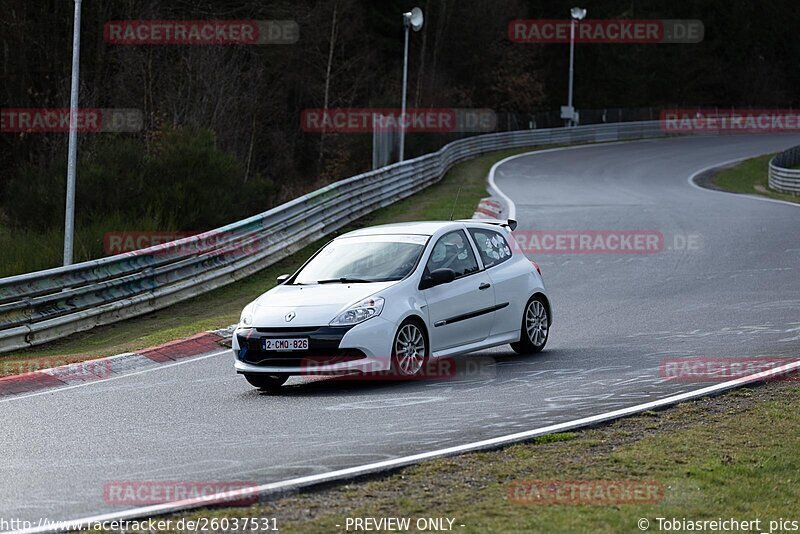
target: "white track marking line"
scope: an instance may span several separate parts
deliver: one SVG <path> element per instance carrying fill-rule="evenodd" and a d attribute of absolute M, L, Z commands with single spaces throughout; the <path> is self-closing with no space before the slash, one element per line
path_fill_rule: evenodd
<path fill-rule="evenodd" d="M 190 363 L 221 355 L 230 352 L 229 348 L 228 349 L 198 357 L 193 357 L 189 359 L 168 364 L 164 364 L 150 368 L 110 377 L 62 387 L 56 387 L 28 394 L 24 394 L 0 399 L 0 403 L 8 402 L 47 394 L 51 394 L 72 389 L 105 383 L 109 381 L 126 378 Z"/>
<path fill-rule="evenodd" d="M 495 173 L 501 165 L 518 158 L 553 152 L 593 147 L 629 144 L 675 139 L 685 139 L 681 137 L 668 137 L 666 138 L 651 138 L 636 140 L 599 143 L 590 143 L 572 146 L 530 151 L 505 158 L 495 163 L 491 168 L 488 175 L 489 192 L 498 196 L 506 203 L 508 210 L 507 219 L 516 219 L 516 206 L 513 200 L 496 184 Z M 703 173 L 716 168 L 734 164 L 771 153 L 771 150 L 762 153 L 738 158 L 707 166 L 692 174 L 688 178 L 689 184 L 697 189 L 709 192 L 731 194 L 741 197 L 793 206 L 800 206 L 800 204 L 756 195 L 751 195 L 720 190 L 715 190 L 702 187 L 695 183 L 695 178 Z M 715 136 L 694 136 L 693 138 L 709 138 Z"/>
<path fill-rule="evenodd" d="M 800 368 L 800 360 L 785 365 L 755 374 L 692 391 L 605 413 L 507 435 L 393 459 L 312 475 L 195 498 L 154 505 L 71 520 L 65 520 L 61 525 L 62 530 L 66 528 L 74 530 L 103 521 L 126 520 L 173 513 L 233 500 L 309 486 L 401 467 L 431 459 L 484 449 L 495 448 L 547 434 L 568 430 L 599 423 L 670 405 L 760 381 Z M 30 534 L 55 531 L 52 527 L 39 526 L 15 532 Z"/>
<path fill-rule="evenodd" d="M 506 205 L 508 212 L 506 218 L 509 219 L 515 219 L 516 215 L 516 207 L 514 201 L 503 192 L 495 183 L 495 174 L 496 170 L 500 165 L 519 157 L 532 154 L 532 152 L 528 153 L 509 157 L 496 162 L 490 169 L 487 180 L 489 185 L 489 193 L 498 196 Z"/>
<path fill-rule="evenodd" d="M 516 206 L 513 200 L 507 195 L 496 185 L 495 178 L 495 172 L 501 165 L 518 158 L 554 152 L 581 149 L 628 144 L 642 143 L 670 139 L 677 139 L 674 137 L 655 137 L 649 138 L 621 141 L 599 142 L 590 142 L 577 145 L 535 150 L 514 155 L 503 159 L 495 163 L 490 169 L 487 179 L 489 186 L 488 190 L 491 194 L 495 194 L 505 202 L 508 209 L 507 219 L 516 219 Z M 711 136 L 697 136 L 705 138 Z"/>

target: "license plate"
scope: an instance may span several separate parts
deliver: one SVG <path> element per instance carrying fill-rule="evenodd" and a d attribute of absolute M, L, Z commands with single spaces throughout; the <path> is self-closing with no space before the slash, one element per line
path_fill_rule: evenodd
<path fill-rule="evenodd" d="M 308 338 L 270 338 L 268 339 L 262 339 L 262 350 L 267 351 L 299 351 L 308 350 L 309 346 L 308 342 Z"/>

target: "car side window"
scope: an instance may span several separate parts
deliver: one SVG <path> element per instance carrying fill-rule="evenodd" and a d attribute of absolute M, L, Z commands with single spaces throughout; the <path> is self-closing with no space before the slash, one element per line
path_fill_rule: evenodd
<path fill-rule="evenodd" d="M 485 268 L 489 268 L 500 264 L 511 258 L 512 252 L 504 236 L 500 233 L 492 230 L 476 229 L 468 229 L 476 244 Z"/>
<path fill-rule="evenodd" d="M 444 235 L 437 241 L 432 250 L 426 266 L 426 275 L 438 269 L 447 268 L 451 269 L 456 273 L 456 278 L 470 274 L 479 270 L 478 263 L 471 247 L 463 230 L 457 230 Z"/>

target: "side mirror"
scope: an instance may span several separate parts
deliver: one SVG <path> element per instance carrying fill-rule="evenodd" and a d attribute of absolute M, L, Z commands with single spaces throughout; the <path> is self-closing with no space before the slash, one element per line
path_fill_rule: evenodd
<path fill-rule="evenodd" d="M 289 274 L 284 274 L 279 276 L 276 278 L 278 284 L 282 284 L 290 278 L 292 276 Z"/>
<path fill-rule="evenodd" d="M 448 283 L 452 282 L 456 277 L 454 270 L 447 268 L 433 270 L 428 277 L 422 280 L 421 289 L 425 289 Z"/>

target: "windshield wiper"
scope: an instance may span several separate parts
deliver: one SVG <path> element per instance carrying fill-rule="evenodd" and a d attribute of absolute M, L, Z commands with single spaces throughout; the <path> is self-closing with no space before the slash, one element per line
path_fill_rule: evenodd
<path fill-rule="evenodd" d="M 339 277 L 341 278 L 318 280 L 317 284 L 342 283 L 369 283 L 373 282 L 370 280 L 355 278 L 343 277 Z"/>

